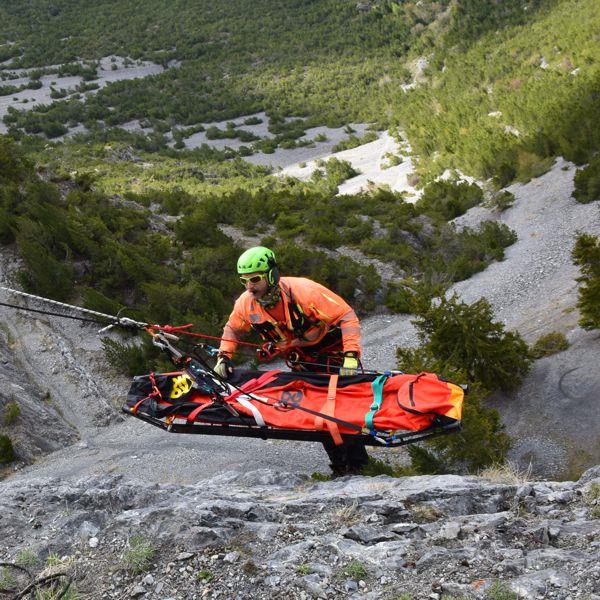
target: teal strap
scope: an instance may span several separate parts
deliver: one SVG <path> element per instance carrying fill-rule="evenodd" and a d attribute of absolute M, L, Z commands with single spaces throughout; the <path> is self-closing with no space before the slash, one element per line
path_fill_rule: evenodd
<path fill-rule="evenodd" d="M 370 412 L 365 417 L 365 423 L 366 427 L 373 431 L 374 427 L 373 421 L 376 413 L 380 408 L 383 400 L 383 388 L 388 376 L 384 374 L 377 377 L 372 383 L 373 394 L 374 396 L 373 402 L 370 408 Z"/>

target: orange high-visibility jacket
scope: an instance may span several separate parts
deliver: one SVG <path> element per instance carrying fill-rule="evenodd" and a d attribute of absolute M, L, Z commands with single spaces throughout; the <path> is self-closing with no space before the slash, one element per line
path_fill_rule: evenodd
<path fill-rule="evenodd" d="M 285 318 L 285 322 L 278 321 L 246 290 L 237 300 L 223 332 L 223 339 L 219 351 L 231 357 L 234 352 L 242 335 L 254 329 L 264 336 L 265 326 L 280 341 L 299 346 L 310 346 L 318 343 L 334 327 L 340 327 L 342 337 L 343 351 L 354 351 L 360 355 L 360 324 L 354 311 L 341 297 L 322 285 L 307 278 L 281 277 L 279 282 Z M 276 309 L 272 309 L 273 314 L 282 313 Z"/>

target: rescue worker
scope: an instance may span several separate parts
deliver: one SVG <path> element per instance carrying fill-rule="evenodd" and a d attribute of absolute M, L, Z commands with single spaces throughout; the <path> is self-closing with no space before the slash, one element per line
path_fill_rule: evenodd
<path fill-rule="evenodd" d="M 266 247 L 259 246 L 248 249 L 238 258 L 237 269 L 242 284 L 247 289 L 237 300 L 224 330 L 214 371 L 221 377 L 225 379 L 233 373 L 232 357 L 242 336 L 251 330 L 258 332 L 263 338 L 283 353 L 289 366 L 296 371 L 339 372 L 341 376 L 356 375 L 359 365 L 360 349 L 360 325 L 354 310 L 340 297 L 322 285 L 307 278 L 291 277 L 280 277 L 274 253 Z M 348 443 L 338 447 L 330 440 L 323 443 L 331 462 L 331 468 L 334 474 L 358 473 L 368 461 L 368 456 L 363 445 Z"/>

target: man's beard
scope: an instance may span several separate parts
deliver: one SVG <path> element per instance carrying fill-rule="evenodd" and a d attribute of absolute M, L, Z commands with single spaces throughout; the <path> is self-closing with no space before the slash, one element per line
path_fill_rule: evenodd
<path fill-rule="evenodd" d="M 281 294 L 279 286 L 275 285 L 268 289 L 264 296 L 262 298 L 258 299 L 258 303 L 262 306 L 266 308 L 270 308 L 275 306 L 279 302 L 281 298 Z"/>

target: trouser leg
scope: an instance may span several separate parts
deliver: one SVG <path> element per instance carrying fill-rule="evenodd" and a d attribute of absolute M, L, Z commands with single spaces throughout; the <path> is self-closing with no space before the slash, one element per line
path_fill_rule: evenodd
<path fill-rule="evenodd" d="M 330 462 L 330 466 L 334 474 L 338 475 L 350 472 L 356 473 L 368 463 L 368 455 L 364 445 L 359 443 L 347 442 L 337 447 L 331 439 L 323 442 L 323 446 L 329 456 Z"/>
<path fill-rule="evenodd" d="M 346 445 L 347 463 L 349 472 L 359 472 L 363 467 L 367 465 L 369 458 L 364 445 L 359 443 L 354 443 L 350 442 Z"/>
<path fill-rule="evenodd" d="M 338 446 L 330 439 L 323 442 L 323 446 L 328 455 L 330 462 L 330 467 L 334 474 L 339 475 L 345 474 L 347 470 L 347 449 L 345 445 Z"/>

